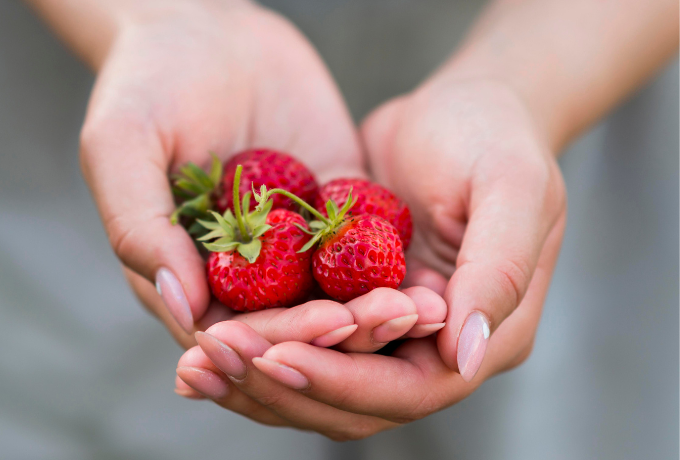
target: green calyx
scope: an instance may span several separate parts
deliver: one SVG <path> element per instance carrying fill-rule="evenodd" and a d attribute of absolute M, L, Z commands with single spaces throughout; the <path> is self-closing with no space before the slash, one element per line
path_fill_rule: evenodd
<path fill-rule="evenodd" d="M 241 202 L 239 195 L 239 189 L 242 167 L 240 164 L 236 170 L 233 189 L 234 213 L 229 209 L 222 215 L 210 210 L 210 213 L 216 221 L 208 221 L 197 218 L 197 223 L 210 231 L 197 240 L 202 241 L 205 247 L 212 252 L 229 252 L 235 250 L 251 263 L 255 262 L 261 252 L 261 242 L 259 238 L 272 227 L 266 223 L 266 218 L 273 205 L 272 201 L 268 200 L 251 212 L 250 207 L 251 194 L 246 192 Z"/>
<path fill-rule="evenodd" d="M 253 188 L 253 194 L 258 204 L 256 209 L 264 209 L 270 201 L 271 194 L 281 194 L 294 201 L 318 220 L 312 220 L 309 224 L 311 231 L 301 226 L 297 225 L 303 232 L 313 236 L 297 253 L 306 252 L 321 240 L 335 231 L 345 220 L 345 216 L 356 202 L 352 195 L 352 188 L 350 188 L 346 201 L 340 209 L 331 198 L 326 204 L 326 210 L 329 217 L 326 217 L 317 210 L 300 198 L 293 194 L 285 190 L 276 188 L 277 189 L 267 190 L 266 186 L 262 184 L 259 195 Z"/>
<path fill-rule="evenodd" d="M 173 193 L 184 201 L 175 209 L 170 218 L 171 222 L 174 226 L 179 220 L 180 216 L 187 216 L 193 220 L 198 219 L 205 219 L 210 217 L 209 212 L 213 205 L 211 197 L 214 190 L 217 186 L 222 176 L 223 170 L 222 162 L 217 157 L 214 153 L 211 153 L 213 159 L 211 164 L 210 171 L 207 173 L 195 164 L 190 162 L 180 169 L 180 174 L 174 176 Z M 204 228 L 194 222 L 189 229 L 190 234 L 201 233 Z"/>

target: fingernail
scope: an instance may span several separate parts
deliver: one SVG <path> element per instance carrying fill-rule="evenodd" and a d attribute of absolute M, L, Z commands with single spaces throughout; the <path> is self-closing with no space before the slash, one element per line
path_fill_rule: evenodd
<path fill-rule="evenodd" d="M 227 383 L 221 379 L 218 375 L 211 371 L 204 369 L 192 367 L 178 367 L 176 371 L 178 376 L 188 385 L 198 392 L 213 400 L 218 400 L 227 396 L 229 392 L 229 387 Z"/>
<path fill-rule="evenodd" d="M 259 357 L 257 358 L 253 358 L 253 364 L 266 375 L 275 380 L 293 389 L 300 390 L 307 389 L 310 385 L 309 380 L 300 372 L 290 367 L 275 361 Z"/>
<path fill-rule="evenodd" d="M 320 347 L 330 347 L 338 344 L 346 339 L 354 333 L 358 327 L 356 323 L 351 325 L 345 326 L 332 331 L 318 337 L 312 340 L 311 344 Z"/>
<path fill-rule="evenodd" d="M 199 331 L 195 333 L 195 337 L 198 343 L 201 348 L 215 365 L 227 375 L 236 379 L 241 380 L 245 378 L 247 373 L 247 369 L 245 364 L 237 352 L 227 345 L 215 337 L 207 333 Z"/>
<path fill-rule="evenodd" d="M 190 335 L 193 328 L 193 319 L 190 307 L 181 284 L 172 272 L 165 268 L 160 268 L 156 274 L 156 289 L 161 296 L 169 312 L 181 327 Z"/>
<path fill-rule="evenodd" d="M 385 343 L 396 339 L 402 336 L 411 329 L 418 319 L 418 314 L 409 315 L 389 320 L 373 329 L 372 337 L 374 342 L 379 343 Z"/>
<path fill-rule="evenodd" d="M 473 312 L 467 318 L 462 329 L 458 340 L 457 355 L 457 362 L 460 373 L 464 380 L 468 382 L 472 380 L 482 364 L 490 334 L 489 324 L 487 319 L 481 312 Z"/>
<path fill-rule="evenodd" d="M 407 336 L 411 338 L 420 338 L 428 336 L 441 329 L 445 326 L 446 323 L 433 323 L 429 324 L 416 324 L 408 331 Z"/>
<path fill-rule="evenodd" d="M 191 399 L 195 399 L 197 400 L 204 399 L 203 396 L 199 395 L 199 394 L 192 390 L 182 390 L 178 388 L 175 388 L 175 394 L 184 398 Z"/>

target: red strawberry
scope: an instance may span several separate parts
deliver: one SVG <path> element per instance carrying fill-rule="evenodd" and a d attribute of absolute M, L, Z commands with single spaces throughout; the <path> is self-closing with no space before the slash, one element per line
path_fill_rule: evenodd
<path fill-rule="evenodd" d="M 263 186 L 255 196 L 260 208 L 267 202 L 271 194 L 282 194 L 292 199 L 319 219 L 310 223 L 312 238 L 299 250 L 305 252 L 320 242 L 312 258 L 313 276 L 326 293 L 339 300 L 348 301 L 379 287 L 397 288 L 404 279 L 406 271 L 404 254 L 402 242 L 396 229 L 387 221 L 377 216 L 369 214 L 360 214 L 352 217 L 347 214 L 354 203 L 351 187 L 345 203 L 340 210 L 332 199 L 326 203 L 326 216 L 286 190 L 276 189 L 269 191 Z"/>
<path fill-rule="evenodd" d="M 311 172 L 300 162 L 287 154 L 268 149 L 258 149 L 240 152 L 223 165 L 213 153 L 213 161 L 208 174 L 195 164 L 189 163 L 180 169 L 180 174 L 175 176 L 173 191 L 182 202 L 171 216 L 172 223 L 178 223 L 180 216 L 185 216 L 183 223 L 187 225 L 190 233 L 201 236 L 205 229 L 194 222 L 196 218 L 205 219 L 210 218 L 209 211 L 216 207 L 222 214 L 228 209 L 234 211 L 232 195 L 232 188 L 236 168 L 240 163 L 243 167 L 243 180 L 240 186 L 240 196 L 250 191 L 253 185 L 258 188 L 262 185 L 272 188 L 284 188 L 312 202 L 318 192 L 318 186 Z M 273 209 L 281 208 L 296 210 L 296 205 L 289 199 L 278 194 L 274 199 Z"/>
<path fill-rule="evenodd" d="M 231 191 L 235 171 L 238 164 L 243 166 L 242 180 L 240 188 L 241 195 L 251 191 L 253 185 L 257 190 L 264 184 L 270 189 L 281 188 L 287 190 L 309 202 L 313 202 L 318 192 L 318 186 L 312 173 L 299 161 L 287 154 L 273 150 L 263 149 L 245 151 L 234 156 L 224 165 L 224 174 L 220 186 L 215 194 L 215 204 L 222 214 L 226 209 L 233 209 L 233 203 Z M 282 208 L 296 211 L 299 207 L 291 200 L 281 195 L 277 195 L 273 197 L 274 209 Z"/>
<path fill-rule="evenodd" d="M 295 224 L 307 227 L 306 223 L 300 215 L 288 210 L 279 209 L 267 214 L 266 223 L 273 226 L 260 237 L 262 247 L 258 258 L 252 263 L 236 251 L 211 253 L 207 263 L 208 280 L 212 291 L 216 298 L 225 305 L 237 311 L 251 311 L 279 307 L 289 307 L 303 302 L 312 291 L 314 284 L 310 269 L 311 256 L 309 251 L 297 253 L 311 237 L 298 228 Z"/>
<path fill-rule="evenodd" d="M 278 307 L 290 307 L 305 300 L 312 291 L 314 284 L 311 272 L 311 255 L 307 252 L 298 252 L 311 238 L 306 232 L 309 228 L 302 216 L 292 211 L 281 209 L 270 212 L 273 204 L 270 200 L 253 212 L 249 211 L 250 193 L 245 194 L 242 205 L 238 202 L 241 170 L 240 165 L 235 172 L 234 193 L 235 215 L 228 209 L 223 216 L 213 212 L 216 222 L 197 221 L 211 231 L 199 241 L 215 240 L 204 244 L 211 252 L 207 263 L 208 281 L 213 293 L 223 304 L 237 311 L 252 311 Z M 241 215 L 241 205 L 244 211 Z"/>
<path fill-rule="evenodd" d="M 325 292 L 334 298 L 343 301 L 348 301 L 379 287 L 397 288 L 405 278 L 406 268 L 401 239 L 395 227 L 377 215 L 362 214 L 347 219 L 329 235 L 323 237 L 313 256 L 312 263 L 313 276 Z"/>
<path fill-rule="evenodd" d="M 351 214 L 355 215 L 362 214 L 372 214 L 387 220 L 397 229 L 405 251 L 409 246 L 412 234 L 412 221 L 409 209 L 405 203 L 388 189 L 378 184 L 362 179 L 341 178 L 331 181 L 320 188 L 315 204 L 315 208 L 326 215 L 325 204 L 330 198 L 337 203 L 342 203 L 347 197 L 351 188 L 356 199 L 356 203 L 352 206 Z"/>

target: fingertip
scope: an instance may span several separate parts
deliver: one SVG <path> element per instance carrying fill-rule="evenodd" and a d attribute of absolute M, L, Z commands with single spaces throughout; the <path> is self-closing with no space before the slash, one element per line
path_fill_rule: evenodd
<path fill-rule="evenodd" d="M 416 306 L 419 317 L 417 324 L 429 324 L 442 323 L 446 318 L 448 309 L 445 300 L 438 294 L 434 291 L 424 286 L 414 286 L 401 291 L 413 301 Z"/>
<path fill-rule="evenodd" d="M 182 380 L 179 375 L 175 375 L 175 387 L 174 392 L 178 395 L 188 399 L 200 400 L 205 399 L 205 397 L 193 389 Z"/>
<path fill-rule="evenodd" d="M 207 358 L 200 347 L 198 345 L 190 348 L 184 352 L 178 361 L 177 367 L 191 367 L 200 366 L 206 362 Z"/>
<path fill-rule="evenodd" d="M 410 338 L 422 338 L 431 335 L 445 327 L 445 323 L 441 323 L 421 324 L 414 325 L 411 330 L 404 336 Z"/>
<path fill-rule="evenodd" d="M 345 306 L 352 314 L 357 322 L 369 323 L 375 326 L 389 320 L 417 313 L 416 305 L 412 299 L 402 292 L 394 289 L 386 288 L 378 288 L 345 304 Z"/>

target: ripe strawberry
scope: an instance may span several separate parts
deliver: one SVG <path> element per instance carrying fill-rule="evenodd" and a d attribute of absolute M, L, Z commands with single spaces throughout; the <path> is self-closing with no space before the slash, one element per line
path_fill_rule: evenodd
<path fill-rule="evenodd" d="M 315 204 L 315 208 L 326 215 L 325 204 L 330 198 L 339 204 L 347 198 L 350 188 L 356 198 L 356 202 L 352 208 L 351 214 L 355 215 L 362 214 L 372 214 L 387 220 L 397 229 L 405 251 L 409 246 L 412 234 L 412 221 L 409 209 L 405 203 L 388 189 L 378 184 L 362 179 L 341 178 L 332 181 L 322 186 L 319 190 Z"/>
<path fill-rule="evenodd" d="M 379 287 L 397 288 L 404 279 L 406 271 L 404 254 L 402 242 L 396 229 L 389 222 L 375 215 L 367 214 L 348 216 L 348 211 L 355 203 L 350 189 L 345 203 L 340 210 L 332 199 L 326 203 L 326 216 L 296 196 L 282 189 L 268 190 L 263 185 L 259 194 L 255 193 L 259 208 L 264 205 L 272 194 L 282 194 L 294 200 L 318 219 L 309 224 L 313 237 L 302 247 L 301 252 L 309 250 L 318 242 L 320 243 L 312 257 L 312 274 L 324 292 L 341 301 L 348 301 Z"/>
<path fill-rule="evenodd" d="M 402 242 L 395 227 L 377 215 L 362 214 L 347 219 L 330 234 L 322 238 L 312 258 L 312 272 L 314 277 L 324 291 L 334 298 L 343 301 L 348 301 L 379 287 L 397 288 L 404 279 L 406 271 Z"/>
<path fill-rule="evenodd" d="M 258 188 L 262 185 L 272 188 L 282 187 L 312 202 L 318 192 L 318 186 L 311 172 L 299 161 L 285 153 L 264 149 L 256 149 L 242 152 L 233 157 L 223 165 L 214 154 L 210 172 L 206 173 L 196 165 L 191 162 L 180 169 L 180 174 L 175 177 L 173 191 L 183 201 L 177 208 L 170 219 L 176 224 L 180 216 L 186 216 L 183 222 L 187 224 L 190 233 L 197 235 L 204 233 L 204 228 L 197 224 L 191 225 L 194 219 L 199 218 L 203 219 L 210 218 L 209 211 L 215 208 L 222 214 L 228 209 L 234 210 L 232 195 L 232 188 L 236 169 L 239 164 L 243 166 L 242 179 L 239 192 L 242 196 L 254 186 Z M 297 210 L 297 206 L 288 198 L 278 195 L 273 198 L 273 209 Z"/>
<path fill-rule="evenodd" d="M 258 189 L 265 184 L 269 189 L 280 188 L 287 190 L 309 202 L 313 202 L 318 192 L 318 185 L 314 177 L 304 164 L 287 154 L 273 150 L 263 149 L 256 149 L 242 152 L 231 158 L 224 166 L 224 174 L 220 186 L 215 194 L 215 202 L 220 212 L 233 208 L 232 194 L 230 193 L 237 165 L 243 165 L 242 181 L 240 191 L 242 195 L 250 191 L 254 188 Z M 291 200 L 281 195 L 273 197 L 274 209 L 284 208 L 294 211 L 299 207 Z"/>
<path fill-rule="evenodd" d="M 241 170 L 240 165 L 235 172 L 233 193 L 234 193 L 235 217 L 228 208 L 223 217 L 213 211 L 216 222 L 197 221 L 202 225 L 212 231 L 198 240 L 216 240 L 211 243 L 203 243 L 211 252 L 207 263 L 208 281 L 213 293 L 223 304 L 237 311 L 252 311 L 278 307 L 289 307 L 304 301 L 312 291 L 314 284 L 311 272 L 311 255 L 307 252 L 298 252 L 311 238 L 306 232 L 309 228 L 301 215 L 281 208 L 270 212 L 273 202 L 269 201 L 253 212 L 249 211 L 250 193 L 245 194 L 242 205 L 245 214 L 241 214 L 241 205 L 238 198 Z"/>

